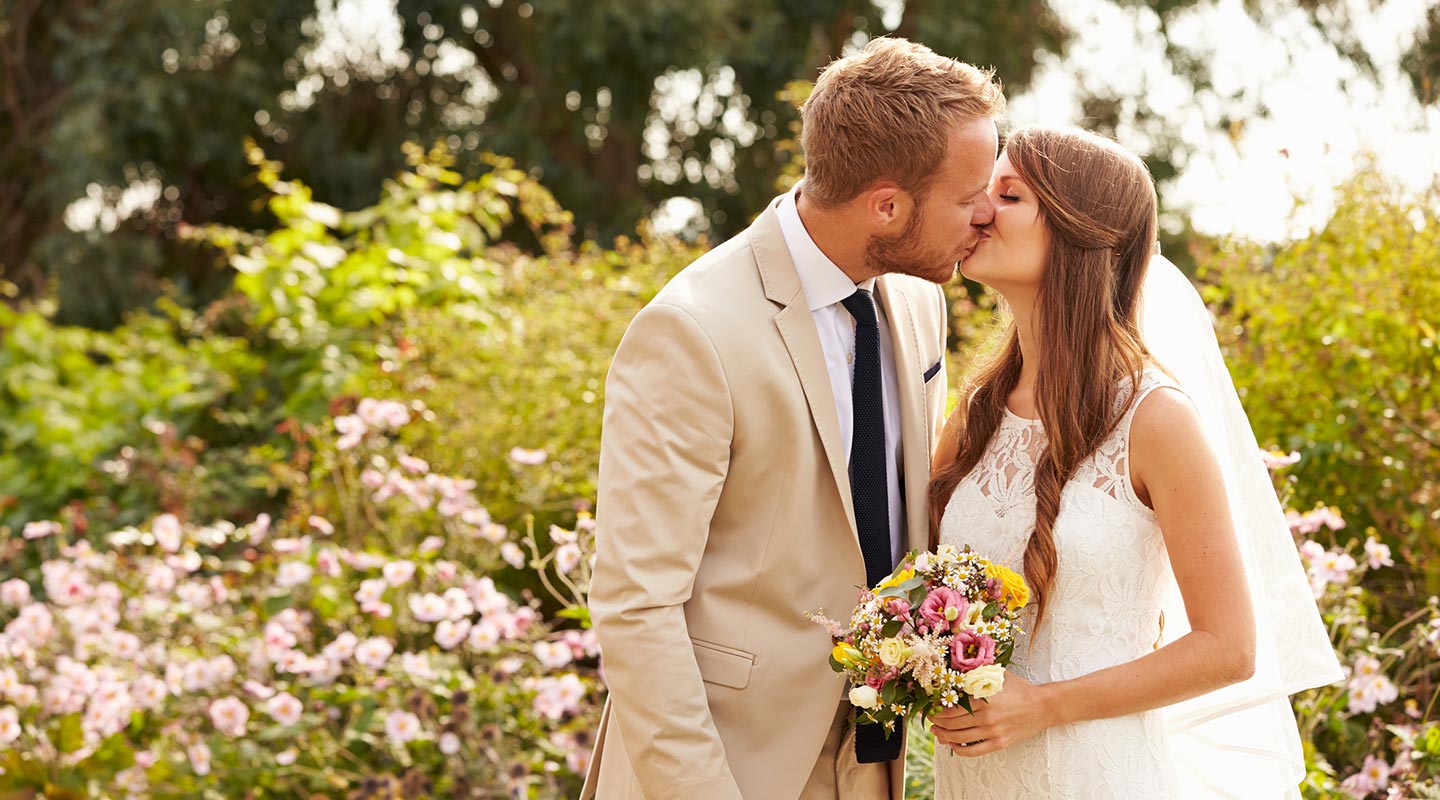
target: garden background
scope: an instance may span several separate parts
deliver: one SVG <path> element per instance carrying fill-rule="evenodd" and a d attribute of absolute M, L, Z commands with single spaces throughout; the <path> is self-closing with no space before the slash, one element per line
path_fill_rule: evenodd
<path fill-rule="evenodd" d="M 605 369 L 628 320 L 680 267 L 739 228 L 803 172 L 796 108 L 821 65 L 890 31 L 996 70 L 1013 102 L 1008 124 L 1069 121 L 1102 131 L 1144 154 L 1161 185 L 1164 250 L 1200 284 L 1282 497 L 1348 680 L 1294 698 L 1308 757 L 1305 797 L 1439 797 L 1440 586 L 1440 106 L 1440 5 L 1396 0 L 981 2 L 907 0 L 0 0 L 0 544 L 0 798 L 197 797 L 574 797 L 604 694 L 584 601 L 593 541 L 592 513 Z M 952 376 L 986 345 L 995 303 L 977 285 L 952 284 Z M 913 797 L 929 796 L 925 741 L 911 747 Z"/>

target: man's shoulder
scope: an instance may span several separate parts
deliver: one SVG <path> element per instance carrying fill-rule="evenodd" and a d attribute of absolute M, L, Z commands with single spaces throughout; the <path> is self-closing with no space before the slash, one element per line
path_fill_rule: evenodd
<path fill-rule="evenodd" d="M 716 313 L 733 312 L 737 304 L 743 307 L 748 301 L 765 299 L 753 247 L 745 230 L 704 254 L 677 273 L 660 291 L 651 302 L 675 306 L 688 312 L 698 320 L 702 321 Z"/>

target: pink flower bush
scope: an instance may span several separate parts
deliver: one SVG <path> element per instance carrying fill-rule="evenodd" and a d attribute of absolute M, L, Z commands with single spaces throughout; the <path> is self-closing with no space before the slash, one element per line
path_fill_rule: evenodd
<path fill-rule="evenodd" d="M 505 591 L 490 573 L 504 566 L 503 545 L 520 552 L 522 567 L 563 593 L 562 605 L 583 607 L 594 528 L 583 515 L 573 530 L 551 527 L 546 543 L 494 521 L 475 496 L 475 481 L 442 474 L 390 441 L 412 416 L 403 403 L 362 402 L 348 421 L 335 420 L 334 473 L 306 485 L 350 492 L 336 497 L 296 494 L 296 505 L 281 516 L 256 515 L 249 524 L 195 524 L 179 515 L 161 514 L 140 529 L 82 533 L 53 520 L 33 523 L 15 537 L 44 553 L 31 573 L 0 581 L 0 765 L 17 752 L 41 774 L 65 776 L 71 796 L 190 798 L 199 780 L 224 796 L 242 796 L 263 780 L 279 796 L 304 796 L 316 771 L 360 759 L 378 774 L 402 768 L 392 748 L 410 748 L 406 769 L 465 777 L 472 786 L 508 786 L 520 775 L 544 798 L 570 796 L 598 710 L 595 636 L 542 617 L 537 597 Z M 29 786 L 30 772 L 0 769 L 0 793 Z M 506 747 L 480 747 L 503 724 Z"/>

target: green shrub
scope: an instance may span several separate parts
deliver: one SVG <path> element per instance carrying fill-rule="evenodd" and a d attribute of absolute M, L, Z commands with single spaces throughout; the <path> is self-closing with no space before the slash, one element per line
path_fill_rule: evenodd
<path fill-rule="evenodd" d="M 1305 457 L 1295 471 L 1297 508 L 1334 501 L 1360 529 L 1373 527 L 1424 574 L 1428 592 L 1440 591 L 1440 390 L 1440 191 L 1407 200 L 1373 173 L 1362 173 L 1339 192 L 1340 202 L 1328 226 L 1306 239 L 1277 248 L 1232 243 L 1220 247 L 1202 271 L 1207 297 L 1220 316 L 1220 333 L 1228 362 L 1260 442 L 1298 451 Z"/>

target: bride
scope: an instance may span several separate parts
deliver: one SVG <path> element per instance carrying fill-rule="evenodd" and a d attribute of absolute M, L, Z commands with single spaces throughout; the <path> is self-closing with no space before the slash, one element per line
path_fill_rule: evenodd
<path fill-rule="evenodd" d="M 1033 595 L 1003 690 L 971 713 L 954 708 L 933 717 L 938 798 L 1273 798 L 1293 795 L 1305 772 L 1288 694 L 1341 678 L 1260 458 L 1199 299 L 1172 264 L 1151 256 L 1156 234 L 1156 195 L 1144 163 L 1109 140 L 1082 131 L 1029 128 L 1013 133 L 996 165 L 989 193 L 996 214 L 962 273 L 1002 294 L 1012 319 L 998 353 L 976 372 L 941 437 L 930 487 L 933 541 L 972 549 L 1025 575 Z"/>

